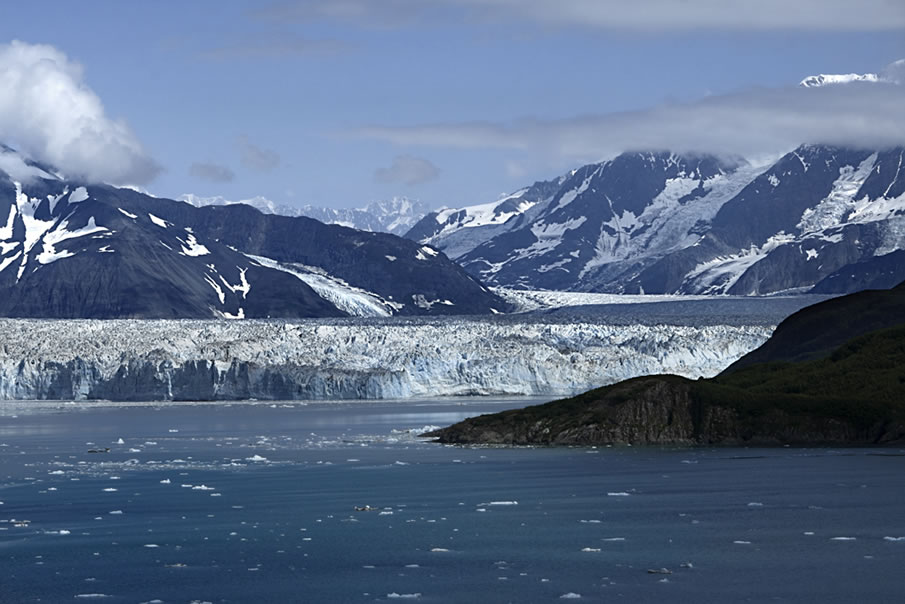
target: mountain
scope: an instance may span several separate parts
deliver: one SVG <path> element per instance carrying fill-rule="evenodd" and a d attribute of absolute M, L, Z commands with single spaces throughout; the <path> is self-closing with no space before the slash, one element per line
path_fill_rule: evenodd
<path fill-rule="evenodd" d="M 888 65 L 878 73 L 854 74 L 822 74 L 809 76 L 803 79 L 799 85 L 808 88 L 849 84 L 857 82 L 872 84 L 878 83 L 895 84 L 903 84 L 905 73 L 905 59 L 900 59 Z"/>
<path fill-rule="evenodd" d="M 245 205 L 196 207 L 182 202 L 152 197 L 137 191 L 64 179 L 47 167 L 25 159 L 8 148 L 0 149 L 0 285 L 6 293 L 0 301 L 0 316 L 64 318 L 186 318 L 319 317 L 361 315 L 475 314 L 503 311 L 507 305 L 435 249 L 388 234 L 366 232 L 321 223 L 310 218 L 267 215 Z"/>
<path fill-rule="evenodd" d="M 810 76 L 802 80 L 799 85 L 807 88 L 820 87 L 829 85 L 844 84 L 855 82 L 878 82 L 879 78 L 878 74 L 871 73 L 863 74 L 822 74 Z"/>
<path fill-rule="evenodd" d="M 308 205 L 297 207 L 278 203 L 260 196 L 245 200 L 231 201 L 220 196 L 202 197 L 192 194 L 183 194 L 179 199 L 197 207 L 213 205 L 217 206 L 243 204 L 253 207 L 266 214 L 274 214 L 293 217 L 306 216 L 327 224 L 335 224 L 366 231 L 391 233 L 402 236 L 428 212 L 427 206 L 420 201 L 397 197 L 389 200 L 373 201 L 362 208 L 350 209 L 335 209 Z"/>
<path fill-rule="evenodd" d="M 768 341 L 715 378 L 696 380 L 667 375 L 642 377 L 587 392 L 580 396 L 533 407 L 473 418 L 427 435 L 448 443 L 483 443 L 546 445 L 665 444 L 881 444 L 905 442 L 905 282 L 892 290 L 863 292 L 827 301 L 802 310 L 783 321 Z"/>
<path fill-rule="evenodd" d="M 451 257 L 457 257 L 500 234 L 510 231 L 531 222 L 538 211 L 550 201 L 568 177 L 564 176 L 550 181 L 539 181 L 530 186 L 500 198 L 494 202 L 457 209 L 453 208 L 445 208 L 427 214 L 406 233 L 405 237 L 442 249 Z"/>
<path fill-rule="evenodd" d="M 709 155 L 680 155 L 664 152 L 625 153 L 609 161 L 587 165 L 548 185 L 547 196 L 536 195 L 527 210 L 508 216 L 503 212 L 488 237 L 474 237 L 466 220 L 474 210 L 448 211 L 440 231 L 422 228 L 428 217 L 406 235 L 442 249 L 474 275 L 493 285 L 521 288 L 630 293 L 729 294 L 754 295 L 807 290 L 837 271 L 905 247 L 905 148 L 871 151 L 805 144 L 772 163 L 763 166 Z"/>

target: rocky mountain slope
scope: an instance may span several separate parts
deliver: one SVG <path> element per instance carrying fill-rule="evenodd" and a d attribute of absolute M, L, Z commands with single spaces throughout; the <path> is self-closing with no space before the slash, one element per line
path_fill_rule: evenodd
<path fill-rule="evenodd" d="M 388 234 L 364 232 L 307 219 L 267 215 L 245 205 L 197 207 L 181 202 L 153 197 L 133 190 L 66 180 L 48 167 L 32 162 L 5 147 L 0 150 L 0 285 L 6 293 L 0 301 L 0 316 L 63 318 L 208 318 L 369 316 L 490 313 L 505 310 L 506 304 L 435 249 Z"/>
<path fill-rule="evenodd" d="M 767 342 L 715 378 L 693 381 L 669 374 L 643 377 L 594 390 L 573 398 L 519 410 L 473 418 L 431 434 L 442 442 L 550 445 L 655 444 L 876 444 L 905 441 L 905 283 L 892 290 L 864 292 L 824 302 L 799 311 L 781 324 Z"/>
<path fill-rule="evenodd" d="M 626 153 L 610 161 L 588 165 L 562 178 L 513 194 L 512 212 L 498 211 L 495 204 L 428 215 L 406 235 L 443 249 L 473 274 L 494 285 L 533 289 L 551 289 L 624 293 L 662 293 L 758 295 L 786 291 L 805 291 L 834 274 L 905 247 L 905 148 L 870 151 L 815 145 L 804 145 L 767 166 L 703 155 L 685 156 L 668 153 Z M 836 291 L 859 287 L 856 281 L 836 280 Z"/>

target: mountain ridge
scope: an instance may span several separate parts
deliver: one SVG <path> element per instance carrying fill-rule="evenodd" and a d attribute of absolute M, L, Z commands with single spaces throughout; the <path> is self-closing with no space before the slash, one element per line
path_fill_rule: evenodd
<path fill-rule="evenodd" d="M 65 179 L 48 167 L 29 162 L 7 147 L 0 151 L 0 283 L 8 292 L 0 302 L 0 316 L 56 318 L 210 318 L 375 316 L 433 314 L 478 314 L 505 311 L 508 305 L 436 250 L 390 234 L 365 232 L 334 225 L 325 225 L 311 218 L 266 215 L 247 205 L 195 207 L 183 202 L 154 197 L 136 190 Z"/>
<path fill-rule="evenodd" d="M 493 203 L 427 216 L 405 236 L 441 248 L 473 274 L 491 285 L 517 288 L 622 293 L 763 295 L 791 291 L 806 291 L 838 270 L 905 248 L 905 148 L 866 150 L 819 145 L 803 145 L 769 163 L 757 164 L 707 155 L 643 152 L 625 153 L 612 160 L 585 166 L 546 184 L 556 192 L 532 199 L 530 205 L 494 225 L 471 226 L 466 218 L 477 208 L 495 209 Z M 845 293 L 848 280 L 837 281 L 837 293 Z M 509 196 L 519 201 L 528 187 Z"/>

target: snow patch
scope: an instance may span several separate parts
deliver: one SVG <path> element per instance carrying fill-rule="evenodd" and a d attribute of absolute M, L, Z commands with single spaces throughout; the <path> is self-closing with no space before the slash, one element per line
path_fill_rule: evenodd
<path fill-rule="evenodd" d="M 167 228 L 169 223 L 165 220 L 154 215 L 148 212 L 149 219 L 156 225 L 162 228 Z"/>

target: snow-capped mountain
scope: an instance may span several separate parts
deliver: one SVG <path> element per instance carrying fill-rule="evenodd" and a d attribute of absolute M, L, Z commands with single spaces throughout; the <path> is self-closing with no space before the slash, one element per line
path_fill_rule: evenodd
<path fill-rule="evenodd" d="M 246 205 L 194 207 L 183 202 L 152 197 L 137 191 L 63 179 L 50 168 L 30 161 L 6 147 L 0 150 L 0 284 L 6 293 L 0 301 L 0 316 L 72 318 L 203 318 L 365 316 L 484 313 L 505 310 L 506 304 L 435 249 L 385 233 L 369 233 L 307 219 L 264 214 Z"/>
<path fill-rule="evenodd" d="M 822 74 L 809 76 L 800 82 L 800 86 L 809 88 L 840 84 L 845 84 L 853 82 L 878 82 L 880 78 L 878 74 L 871 73 L 863 74 L 853 74 Z"/>
<path fill-rule="evenodd" d="M 585 166 L 566 177 L 551 198 L 539 200 L 526 212 L 512 217 L 487 239 L 474 238 L 477 244 L 469 248 L 465 221 L 422 239 L 447 252 L 469 271 L 494 285 L 525 288 L 636 293 L 703 293 L 764 294 L 789 290 L 804 291 L 843 267 L 905 247 L 905 148 L 872 152 L 806 144 L 772 164 L 762 165 L 704 155 L 684 156 L 667 153 L 627 153 L 609 161 Z"/>
<path fill-rule="evenodd" d="M 854 74 L 823 74 L 808 76 L 800 82 L 799 86 L 809 88 L 845 84 L 856 82 L 899 84 L 905 83 L 905 59 L 900 59 L 888 65 L 878 73 Z"/>
<path fill-rule="evenodd" d="M 316 219 L 326 224 L 335 224 L 366 231 L 381 232 L 403 235 L 427 213 L 427 206 L 422 202 L 402 197 L 396 197 L 389 200 L 373 201 L 362 208 L 346 209 L 336 209 L 307 205 L 298 207 L 277 203 L 262 196 L 236 201 L 228 200 L 220 196 L 202 197 L 192 194 L 183 194 L 179 199 L 197 207 L 243 204 L 253 207 L 266 214 L 273 214 L 293 217 L 304 216 Z"/>
<path fill-rule="evenodd" d="M 548 202 L 559 189 L 568 177 L 564 176 L 551 181 L 540 181 L 490 203 L 460 208 L 446 208 L 429 213 L 418 222 L 405 234 L 407 238 L 423 242 L 443 250 L 451 257 L 457 257 L 500 234 L 510 231 L 532 220 L 534 215 Z"/>

